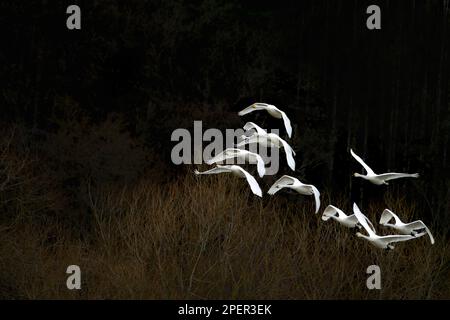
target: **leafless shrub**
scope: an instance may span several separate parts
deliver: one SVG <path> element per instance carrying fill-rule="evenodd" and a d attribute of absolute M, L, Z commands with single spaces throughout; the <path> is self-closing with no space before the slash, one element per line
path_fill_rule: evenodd
<path fill-rule="evenodd" d="M 449 267 L 450 248 L 441 231 L 435 229 L 436 245 L 431 245 L 426 237 L 397 245 L 394 251 L 384 252 L 355 237 L 354 232 L 343 228 L 330 221 L 324 223 L 313 211 L 313 201 L 307 197 L 286 198 L 282 196 L 258 199 L 251 194 L 242 180 L 229 176 L 198 177 L 189 174 L 167 184 L 158 184 L 148 180 L 123 188 L 112 187 L 90 188 L 89 196 L 92 218 L 96 223 L 93 232 L 82 240 L 67 236 L 67 230 L 56 225 L 50 230 L 57 234 L 55 243 L 45 244 L 42 239 L 48 237 L 49 226 L 43 227 L 37 232 L 29 232 L 32 226 L 22 226 L 1 232 L 0 261 L 2 270 L 0 282 L 4 296 L 24 298 L 125 298 L 178 299 L 217 298 L 246 299 L 410 299 L 450 298 Z M 77 293 L 65 289 L 64 271 L 68 264 L 79 264 L 83 273 L 83 289 Z M 382 274 L 382 290 L 368 290 L 366 286 L 366 268 L 373 264 L 380 265 Z M 390 199 L 393 209 L 414 214 L 414 208 L 401 200 Z M 377 204 L 371 204 L 367 211 L 378 210 Z M 335 205 L 346 207 L 343 202 Z"/>

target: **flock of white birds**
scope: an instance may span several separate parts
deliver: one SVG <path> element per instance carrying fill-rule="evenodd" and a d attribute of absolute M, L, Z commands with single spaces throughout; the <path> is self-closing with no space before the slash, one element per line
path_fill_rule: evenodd
<path fill-rule="evenodd" d="M 227 173 L 246 179 L 253 193 L 262 198 L 262 191 L 256 179 L 239 165 L 218 165 L 218 163 L 231 159 L 240 159 L 252 164 L 256 164 L 258 175 L 262 178 L 265 174 L 265 162 L 259 154 L 238 148 L 248 144 L 258 144 L 264 147 L 276 147 L 284 150 L 289 168 L 295 172 L 295 152 L 287 142 L 275 133 L 268 133 L 256 124 L 252 122 L 247 122 L 244 127 L 246 134 L 241 137 L 242 141 L 237 144 L 235 148 L 228 148 L 205 163 L 210 165 L 217 164 L 214 168 L 203 172 L 193 171 L 196 175 Z M 347 215 L 340 209 L 332 205 L 327 206 L 322 215 L 322 221 L 333 219 L 343 226 L 350 228 L 356 228 L 365 230 L 367 235 L 357 232 L 357 236 L 365 239 L 375 246 L 382 249 L 394 249 L 393 243 L 409 240 L 428 235 L 432 244 L 434 244 L 434 239 L 428 227 L 420 220 L 408 223 L 404 223 L 395 213 L 388 209 L 384 210 L 379 221 L 380 225 L 396 230 L 400 234 L 380 236 L 376 234 L 375 228 L 368 218 L 361 211 L 354 202 L 352 215 Z M 273 195 L 282 189 L 290 189 L 302 195 L 313 195 L 315 200 L 315 214 L 320 210 L 320 192 L 314 185 L 302 183 L 299 179 L 288 175 L 284 175 L 270 187 L 267 193 Z M 363 175 L 355 172 L 354 176 L 364 179 L 376 185 L 388 185 L 388 181 L 401 178 L 418 178 L 419 174 L 397 173 L 389 173 L 377 174 L 356 154 L 351 149 L 350 152 L 354 159 L 360 163 L 367 173 Z M 272 105 L 264 103 L 254 103 L 237 114 L 242 116 L 257 110 L 265 110 L 275 118 L 283 120 L 288 137 L 292 137 L 292 128 L 291 123 L 285 112 Z"/>

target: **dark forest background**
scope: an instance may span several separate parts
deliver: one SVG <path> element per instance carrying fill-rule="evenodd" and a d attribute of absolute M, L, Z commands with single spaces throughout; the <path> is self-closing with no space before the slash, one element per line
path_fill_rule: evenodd
<path fill-rule="evenodd" d="M 192 129 L 193 120 L 204 120 L 203 127 L 231 128 L 243 125 L 245 119 L 239 119 L 235 112 L 255 101 L 271 103 L 286 111 L 294 125 L 293 146 L 297 150 L 298 176 L 324 190 L 344 192 L 353 200 L 382 197 L 387 188 L 373 186 L 351 177 L 351 173 L 362 170 L 347 152 L 352 147 L 377 172 L 419 172 L 422 178 L 397 180 L 388 187 L 416 202 L 425 218 L 449 224 L 448 157 L 450 73 L 449 40 L 449 1 L 296 1 L 271 3 L 211 0 L 205 1 L 43 1 L 2 1 L 0 5 L 0 25 L 2 44 L 0 54 L 2 135 L 8 150 L 20 158 L 38 159 L 33 172 L 46 175 L 67 198 L 62 205 L 79 209 L 83 202 L 83 181 L 99 184 L 115 182 L 132 183 L 138 178 L 171 179 L 185 169 L 170 163 L 170 134 L 177 127 Z M 383 29 L 370 31 L 366 27 L 366 7 L 373 2 L 381 7 Z M 66 7 L 77 3 L 82 9 L 82 29 L 70 31 L 66 27 Z M 255 114 L 256 120 L 275 127 L 280 122 Z"/>

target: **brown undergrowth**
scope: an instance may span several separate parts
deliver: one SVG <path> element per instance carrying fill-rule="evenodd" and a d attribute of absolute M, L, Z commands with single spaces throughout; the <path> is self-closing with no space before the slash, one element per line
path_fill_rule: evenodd
<path fill-rule="evenodd" d="M 400 244 L 393 251 L 385 252 L 356 237 L 354 231 L 343 228 L 332 221 L 323 222 L 314 212 L 312 199 L 303 196 L 293 197 L 281 194 L 274 197 L 256 198 L 251 194 L 243 181 L 230 175 L 196 177 L 189 172 L 177 180 L 161 184 L 146 180 L 129 187 L 99 187 L 87 186 L 89 208 L 86 213 L 91 224 L 87 231 L 77 235 L 68 224 L 50 216 L 37 221 L 24 214 L 20 218 L 4 220 L 0 226 L 0 293 L 2 298 L 20 299 L 51 298 L 76 299 L 272 299 L 411 299 L 450 298 L 449 267 L 450 247 L 440 228 L 431 225 L 437 243 L 431 245 L 427 237 Z M 370 203 L 361 209 L 375 222 L 386 205 L 406 218 L 418 218 L 414 206 L 400 198 L 390 197 L 383 203 Z M 69 291 L 66 287 L 66 267 L 72 264 L 79 265 L 82 271 L 82 290 Z M 374 264 L 381 266 L 382 290 L 368 290 L 366 286 L 366 268 Z M 349 211 L 351 203 L 336 199 L 332 202 L 327 194 L 322 194 L 322 209 L 330 202 Z M 377 231 L 386 231 L 376 224 Z"/>

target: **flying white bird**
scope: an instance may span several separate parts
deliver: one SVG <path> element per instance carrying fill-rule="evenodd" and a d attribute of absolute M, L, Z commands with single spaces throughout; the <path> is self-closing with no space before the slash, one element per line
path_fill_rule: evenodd
<path fill-rule="evenodd" d="M 392 243 L 410 240 L 416 237 L 409 235 L 396 235 L 378 236 L 369 226 L 367 222 L 368 218 L 363 214 L 354 202 L 353 209 L 354 213 L 357 218 L 359 223 L 361 224 L 368 234 L 368 236 L 364 235 L 359 232 L 356 233 L 357 236 L 363 238 L 367 240 L 376 247 L 383 249 L 394 249 Z"/>
<path fill-rule="evenodd" d="M 315 199 L 315 204 L 316 208 L 315 213 L 317 213 L 320 207 L 320 193 L 314 185 L 304 184 L 296 178 L 286 175 L 284 175 L 274 183 L 271 187 L 268 192 L 269 195 L 273 195 L 280 190 L 284 188 L 288 188 L 293 190 L 300 194 L 305 195 L 314 195 Z"/>
<path fill-rule="evenodd" d="M 262 191 L 259 185 L 253 176 L 239 166 L 235 165 L 218 165 L 214 168 L 203 172 L 196 170 L 193 172 L 198 175 L 209 174 L 230 173 L 241 178 L 246 178 L 247 181 L 253 193 L 258 196 L 262 198 Z"/>
<path fill-rule="evenodd" d="M 289 137 L 290 138 L 292 134 L 292 130 L 291 123 L 285 112 L 284 112 L 273 105 L 268 104 L 264 103 L 255 103 L 244 109 L 237 114 L 240 116 L 242 116 L 257 110 L 265 110 L 273 117 L 279 119 L 283 119 L 284 125 L 286 129 L 287 133 Z"/>
<path fill-rule="evenodd" d="M 235 146 L 244 146 L 246 143 L 247 145 L 246 140 L 247 140 L 255 135 L 259 133 L 261 137 L 262 136 L 267 135 L 267 131 L 263 129 L 254 123 L 252 122 L 247 122 L 244 126 L 245 134 L 244 134 L 239 137 L 240 139 L 237 145 Z M 264 146 L 273 147 L 279 147 L 277 146 L 266 139 Z M 262 141 L 260 144 L 263 145 Z"/>
<path fill-rule="evenodd" d="M 286 159 L 289 167 L 295 172 L 295 161 L 293 156 L 295 156 L 295 152 L 289 144 L 284 140 L 274 133 L 268 133 L 264 130 L 255 124 L 249 121 L 243 128 L 247 130 L 253 129 L 257 130 L 251 136 L 247 137 L 243 137 L 242 141 L 235 146 L 241 147 L 247 144 L 253 143 L 257 143 L 265 147 L 272 147 L 283 148 L 286 155 Z"/>
<path fill-rule="evenodd" d="M 361 230 L 362 226 L 358 221 L 357 216 L 356 218 L 355 214 L 349 215 L 345 214 L 342 210 L 332 205 L 328 205 L 325 209 L 322 215 L 322 220 L 325 221 L 329 220 L 330 218 L 337 221 L 338 222 L 342 225 L 348 228 L 353 228 L 357 227 Z M 372 230 L 375 230 L 372 224 L 368 219 L 367 222 Z"/>
<path fill-rule="evenodd" d="M 267 134 L 267 131 L 263 129 L 259 126 L 253 122 L 248 122 L 244 125 L 243 129 L 246 131 L 249 131 L 253 129 L 259 134 L 262 135 Z"/>
<path fill-rule="evenodd" d="M 352 149 L 349 150 L 351 154 L 364 168 L 367 172 L 366 176 L 358 173 L 354 173 L 354 177 L 359 177 L 371 182 L 372 183 L 377 185 L 381 185 L 383 184 L 388 185 L 387 181 L 400 178 L 405 178 L 407 177 L 416 178 L 420 177 L 418 173 L 411 174 L 405 173 L 392 173 L 376 174 L 359 156 L 354 153 Z"/>
<path fill-rule="evenodd" d="M 227 148 L 222 152 L 209 160 L 205 161 L 207 164 L 211 164 L 224 161 L 228 159 L 234 158 L 238 158 L 243 159 L 247 161 L 252 164 L 257 164 L 257 170 L 260 177 L 263 177 L 265 173 L 265 168 L 264 161 L 260 155 L 249 151 L 235 148 Z"/>
<path fill-rule="evenodd" d="M 242 146 L 249 143 L 255 143 L 253 142 L 246 142 L 251 138 L 253 138 L 260 137 L 260 139 L 259 144 L 265 147 L 275 147 L 279 148 L 283 145 L 281 144 L 276 144 L 268 139 L 269 138 L 264 139 L 263 137 L 267 137 L 268 134 L 266 130 L 263 129 L 253 122 L 248 122 L 244 125 L 243 129 L 247 132 L 245 133 L 251 133 L 248 135 L 241 135 L 241 140 L 237 146 Z"/>
<path fill-rule="evenodd" d="M 434 244 L 434 239 L 430 231 L 426 225 L 420 220 L 408 223 L 403 223 L 398 216 L 389 209 L 385 209 L 382 214 L 379 223 L 384 226 L 390 227 L 396 230 L 402 234 L 409 235 L 416 237 L 420 237 L 428 233 L 429 239 L 430 237 L 431 244 Z M 392 224 L 388 222 L 392 219 L 392 218 L 396 221 Z"/>

